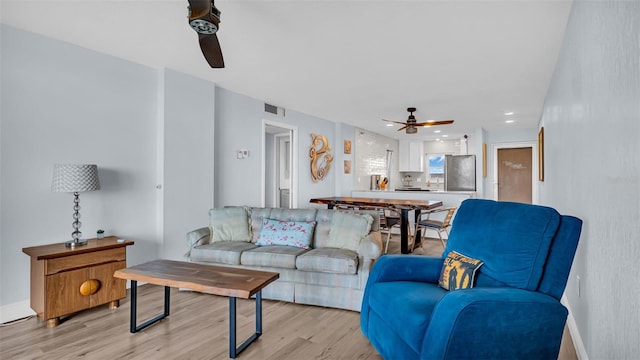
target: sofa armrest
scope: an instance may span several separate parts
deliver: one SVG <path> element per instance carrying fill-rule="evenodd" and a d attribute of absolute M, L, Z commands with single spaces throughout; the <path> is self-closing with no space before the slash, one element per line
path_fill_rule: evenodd
<path fill-rule="evenodd" d="M 186 235 L 186 242 L 189 249 L 185 256 L 185 257 L 189 259 L 191 250 L 193 247 L 205 244 L 209 242 L 210 235 L 210 231 L 209 227 L 204 227 L 188 232 Z"/>
<path fill-rule="evenodd" d="M 375 264 L 370 275 L 369 283 L 396 281 L 415 281 L 437 283 L 439 279 L 444 260 L 443 258 L 424 256 L 394 255 L 383 255 Z"/>
<path fill-rule="evenodd" d="M 474 288 L 472 289 L 451 291 L 441 299 L 434 309 L 429 326 L 423 340 L 421 357 L 426 358 L 556 358 L 558 353 L 568 310 L 554 298 L 543 293 L 513 288 Z"/>
<path fill-rule="evenodd" d="M 380 257 L 382 253 L 382 244 L 381 233 L 378 231 L 372 231 L 362 239 L 357 249 L 357 253 L 365 259 L 369 259 L 371 260 L 376 259 Z"/>

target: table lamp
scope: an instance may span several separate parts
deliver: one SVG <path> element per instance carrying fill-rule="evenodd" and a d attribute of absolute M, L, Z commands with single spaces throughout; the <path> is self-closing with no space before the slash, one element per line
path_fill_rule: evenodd
<path fill-rule="evenodd" d="M 97 165 L 75 164 L 55 164 L 53 173 L 52 192 L 67 192 L 74 193 L 74 210 L 72 226 L 74 230 L 72 233 L 72 240 L 66 242 L 65 244 L 70 247 L 85 245 L 88 241 L 80 239 L 82 234 L 79 230 L 81 223 L 79 220 L 80 216 L 79 195 L 80 192 L 99 190 L 100 186 L 97 171 Z"/>

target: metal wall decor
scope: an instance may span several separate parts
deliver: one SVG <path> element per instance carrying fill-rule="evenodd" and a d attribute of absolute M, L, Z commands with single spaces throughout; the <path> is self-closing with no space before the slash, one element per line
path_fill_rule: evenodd
<path fill-rule="evenodd" d="M 310 168 L 312 180 L 315 183 L 325 178 L 329 171 L 333 158 L 331 151 L 331 148 L 328 144 L 327 138 L 322 135 L 316 135 L 311 132 L 312 144 L 309 151 L 310 159 Z"/>

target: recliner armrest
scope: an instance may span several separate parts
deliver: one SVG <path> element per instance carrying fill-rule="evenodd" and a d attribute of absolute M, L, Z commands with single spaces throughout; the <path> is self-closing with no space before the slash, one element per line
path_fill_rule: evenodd
<path fill-rule="evenodd" d="M 474 288 L 470 289 L 452 291 L 443 297 L 435 307 L 423 341 L 421 356 L 425 358 L 556 358 L 558 353 L 568 311 L 557 299 L 542 293 L 513 288 Z"/>
<path fill-rule="evenodd" d="M 395 281 L 415 281 L 437 283 L 439 279 L 444 260 L 443 258 L 423 256 L 397 255 L 384 255 L 378 259 L 375 263 L 369 278 L 369 283 Z"/>

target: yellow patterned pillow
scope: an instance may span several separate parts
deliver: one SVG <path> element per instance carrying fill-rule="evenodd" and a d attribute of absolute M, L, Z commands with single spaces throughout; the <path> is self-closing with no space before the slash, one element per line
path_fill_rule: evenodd
<path fill-rule="evenodd" d="M 447 290 L 469 289 L 468 288 L 473 288 L 476 271 L 484 264 L 481 260 L 473 259 L 452 250 L 445 259 L 439 280 L 439 286 Z"/>

